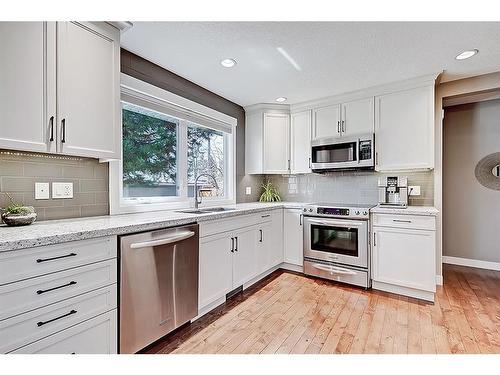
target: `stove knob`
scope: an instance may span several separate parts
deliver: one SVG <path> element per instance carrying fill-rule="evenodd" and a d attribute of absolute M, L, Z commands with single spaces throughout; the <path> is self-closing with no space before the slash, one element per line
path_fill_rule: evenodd
<path fill-rule="evenodd" d="M 367 216 L 365 215 L 368 215 L 368 211 L 365 211 L 364 210 L 363 215 Z"/>
<path fill-rule="evenodd" d="M 309 212 L 313 212 L 313 209 L 311 208 L 310 207 Z"/>
<path fill-rule="evenodd" d="M 307 208 L 304 208 L 303 211 L 306 212 L 307 212 Z"/>
<path fill-rule="evenodd" d="M 355 215 L 360 215 L 360 211 L 359 210 L 355 212 L 357 214 Z"/>

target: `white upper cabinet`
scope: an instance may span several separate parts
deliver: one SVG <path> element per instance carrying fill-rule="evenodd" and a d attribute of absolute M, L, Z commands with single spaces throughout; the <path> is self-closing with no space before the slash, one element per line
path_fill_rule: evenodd
<path fill-rule="evenodd" d="M 311 136 L 312 114 L 312 110 L 308 110 L 291 114 L 290 139 L 290 144 L 291 148 L 290 153 L 291 174 L 310 173 L 311 171 Z"/>
<path fill-rule="evenodd" d="M 247 174 L 286 174 L 290 173 L 290 116 L 288 110 L 270 109 L 272 110 L 258 108 L 247 111 L 245 127 L 245 169 Z"/>
<path fill-rule="evenodd" d="M 0 126 L 0 148 L 44 152 L 51 152 L 107 159 L 120 157 L 121 120 L 119 74 L 120 70 L 119 57 L 119 31 L 105 22 L 89 23 L 67 22 L 0 23 L 0 47 L 2 51 L 0 62 L 0 115 L 2 119 Z"/>
<path fill-rule="evenodd" d="M 39 22 L 0 22 L 0 47 L 1 51 L 0 70 L 0 148 L 12 149 L 25 151 L 46 152 L 55 151 L 55 118 L 56 114 L 55 91 L 55 23 Z"/>
<path fill-rule="evenodd" d="M 60 129 L 60 152 L 73 155 L 107 158 L 119 158 L 120 113 L 119 54 L 120 54 L 119 31 L 110 25 L 103 23 L 98 24 L 70 22 L 62 22 L 57 24 L 58 68 L 58 109 Z"/>
<path fill-rule="evenodd" d="M 374 98 L 372 97 L 351 101 L 342 104 L 341 123 L 341 129 L 342 135 L 348 136 L 360 134 L 373 133 L 374 131 Z"/>
<path fill-rule="evenodd" d="M 271 174 L 276 174 L 289 173 L 290 167 L 289 144 L 289 114 L 264 113 L 263 131 L 264 141 L 264 154 L 263 161 L 264 173 Z"/>
<path fill-rule="evenodd" d="M 340 137 L 341 135 L 340 127 L 341 113 L 341 108 L 340 104 L 333 105 L 315 109 L 314 112 L 314 122 L 312 131 L 312 135 L 313 139 L 325 137 Z"/>
<path fill-rule="evenodd" d="M 430 169 L 434 167 L 434 84 L 426 86 L 418 87 L 375 97 L 375 120 L 376 170 L 383 171 L 388 171 L 414 169 Z"/>

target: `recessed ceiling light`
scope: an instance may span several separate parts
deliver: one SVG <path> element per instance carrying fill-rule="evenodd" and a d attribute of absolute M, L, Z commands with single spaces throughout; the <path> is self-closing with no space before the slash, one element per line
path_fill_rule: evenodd
<path fill-rule="evenodd" d="M 478 49 L 474 49 L 472 50 L 468 50 L 461 53 L 455 57 L 455 59 L 460 60 L 468 59 L 469 58 L 475 55 L 479 52 Z"/>
<path fill-rule="evenodd" d="M 284 102 L 288 99 L 285 97 L 279 97 L 274 100 L 277 102 Z"/>
<path fill-rule="evenodd" d="M 236 60 L 229 58 L 225 59 L 224 59 L 220 62 L 223 67 L 229 68 L 233 67 L 237 64 Z"/>

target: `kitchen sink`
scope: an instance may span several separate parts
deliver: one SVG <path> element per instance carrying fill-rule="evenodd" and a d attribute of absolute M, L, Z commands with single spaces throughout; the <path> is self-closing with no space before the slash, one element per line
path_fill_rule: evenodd
<path fill-rule="evenodd" d="M 203 214 L 221 212 L 230 211 L 235 210 L 235 208 L 217 207 L 206 207 L 208 208 L 198 209 L 191 209 L 175 211 L 180 213 L 199 214 Z"/>

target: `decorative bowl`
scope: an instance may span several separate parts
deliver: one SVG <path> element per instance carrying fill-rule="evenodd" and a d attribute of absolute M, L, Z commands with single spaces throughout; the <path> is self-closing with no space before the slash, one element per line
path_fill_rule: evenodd
<path fill-rule="evenodd" d="M 19 214 L 15 214 L 4 212 L 0 215 L 4 223 L 9 226 L 22 226 L 31 224 L 37 219 L 37 215 L 33 206 L 29 206 L 22 207 L 24 212 Z"/>

